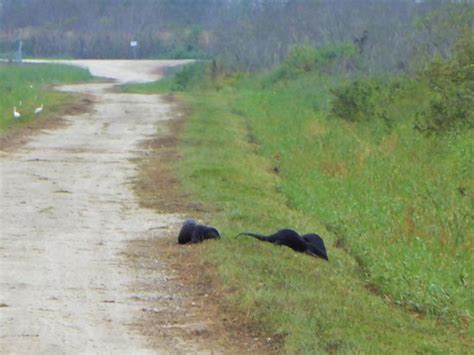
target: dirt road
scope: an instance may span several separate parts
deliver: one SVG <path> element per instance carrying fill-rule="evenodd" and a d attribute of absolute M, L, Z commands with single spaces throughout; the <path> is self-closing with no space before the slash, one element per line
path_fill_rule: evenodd
<path fill-rule="evenodd" d="M 95 102 L 94 112 L 67 118 L 67 127 L 39 133 L 25 146 L 14 152 L 0 152 L 0 214 L 0 350 L 1 354 L 18 353 L 41 353 L 48 354 L 71 353 L 152 353 L 189 351 L 194 345 L 176 341 L 176 348 L 157 349 L 156 338 L 152 349 L 149 339 L 135 331 L 134 323 L 138 314 L 146 308 L 147 291 L 133 286 L 136 282 L 128 269 L 122 253 L 127 241 L 149 237 L 179 222 L 179 217 L 172 215 L 162 215 L 140 208 L 132 191 L 132 180 L 136 174 L 136 168 L 130 160 L 147 153 L 140 146 L 140 142 L 155 132 L 159 122 L 170 118 L 170 107 L 157 96 L 111 93 L 112 83 L 95 83 L 61 87 L 61 90 L 92 94 Z M 123 61 L 87 61 L 77 63 L 89 67 L 94 75 L 112 78 L 120 82 L 156 80 L 160 68 L 179 62 L 149 61 L 140 63 Z M 153 282 L 158 283 L 168 277 L 159 270 L 153 270 Z"/>

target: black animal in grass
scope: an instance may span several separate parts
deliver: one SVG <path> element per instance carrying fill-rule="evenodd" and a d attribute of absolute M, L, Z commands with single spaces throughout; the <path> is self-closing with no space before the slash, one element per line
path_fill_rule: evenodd
<path fill-rule="evenodd" d="M 219 239 L 220 235 L 217 229 L 204 225 L 198 223 L 194 220 L 188 218 L 183 224 L 179 233 L 178 238 L 178 244 L 199 243 L 207 239 Z"/>
<path fill-rule="evenodd" d="M 243 235 L 251 236 L 259 240 L 269 242 L 278 245 L 284 245 L 298 252 L 306 253 L 316 257 L 319 257 L 328 260 L 326 249 L 322 238 L 316 234 L 306 234 L 301 236 L 295 231 L 291 229 L 282 229 L 271 235 L 267 236 L 261 234 L 249 232 L 242 232 L 235 237 L 239 237 Z"/>
<path fill-rule="evenodd" d="M 312 233 L 308 234 L 306 234 L 301 237 L 306 241 L 306 242 L 311 244 L 311 248 L 313 253 L 318 256 L 328 261 L 328 258 L 325 245 L 323 240 L 320 235 Z"/>

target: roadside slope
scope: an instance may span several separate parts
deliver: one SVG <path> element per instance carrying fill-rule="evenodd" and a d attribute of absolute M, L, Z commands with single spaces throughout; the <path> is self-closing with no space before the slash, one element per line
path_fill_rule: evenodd
<path fill-rule="evenodd" d="M 232 85 L 192 80 L 193 69 L 179 73 L 180 83 L 191 83 L 186 87 L 173 82 L 126 87 L 126 91 L 153 92 L 161 90 L 189 90 L 182 96 L 191 109 L 178 143 L 180 160 L 171 164 L 184 192 L 190 193 L 195 203 L 203 203 L 207 212 L 205 218 L 220 229 L 224 237 L 217 243 L 203 243 L 196 266 L 205 265 L 203 270 L 207 277 L 218 284 L 224 308 L 240 309 L 240 321 L 259 324 L 267 338 L 279 341 L 287 352 L 331 352 L 402 353 L 421 352 L 464 353 L 473 345 L 469 331 L 469 315 L 455 323 L 447 323 L 400 303 L 373 280 L 362 258 L 352 252 L 348 238 L 313 211 L 328 208 L 331 201 L 323 200 L 325 186 L 312 173 L 321 166 L 334 184 L 341 182 L 345 171 L 331 155 L 316 158 L 310 153 L 340 142 L 333 137 L 339 122 L 326 123 L 320 116 L 318 108 L 327 108 L 327 89 L 317 76 L 273 86 L 267 82 L 242 82 Z M 251 239 L 235 240 L 232 236 L 245 230 L 269 233 L 283 227 L 290 227 L 304 233 L 314 232 L 323 234 L 329 253 L 329 263 Z M 336 201 L 341 198 L 336 187 L 325 192 Z M 351 133 L 349 125 L 342 125 L 343 133 Z M 318 187 L 323 193 L 312 192 L 311 187 Z M 301 202 L 306 202 L 310 207 L 301 208 Z M 301 183 L 288 186 L 295 179 Z M 232 83 L 233 77 L 222 79 Z M 195 71 L 205 79 L 202 71 Z"/>

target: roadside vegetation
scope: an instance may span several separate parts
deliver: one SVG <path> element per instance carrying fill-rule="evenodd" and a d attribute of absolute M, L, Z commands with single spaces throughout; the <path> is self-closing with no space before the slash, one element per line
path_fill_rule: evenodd
<path fill-rule="evenodd" d="M 44 119 L 45 116 L 72 102 L 71 95 L 54 91 L 51 86 L 54 85 L 91 80 L 92 78 L 88 71 L 70 66 L 53 64 L 27 64 L 17 65 L 4 63 L 0 63 L 0 133 L 5 132 L 15 127 L 19 127 L 34 119 Z M 42 104 L 45 106 L 40 116 L 35 118 L 34 110 Z M 17 120 L 13 114 L 14 106 L 21 115 Z"/>
<path fill-rule="evenodd" d="M 334 75 L 334 69 L 353 55 L 341 46 L 332 47 L 335 55 L 305 47 L 296 47 L 283 64 L 273 71 L 257 75 L 227 74 L 211 65 L 198 64 L 186 68 L 163 82 L 127 87 L 142 92 L 176 91 L 192 108 L 180 142 L 180 160 L 175 168 L 185 190 L 193 192 L 196 198 L 214 208 L 208 219 L 222 230 L 224 237 L 219 243 L 207 243 L 203 259 L 215 267 L 228 299 L 249 318 L 262 324 L 268 334 L 282 337 L 285 351 L 298 352 L 447 352 L 464 353 L 473 345 L 473 231 L 472 220 L 473 188 L 474 116 L 472 100 L 472 36 L 462 36 L 449 60 L 436 61 L 418 70 L 416 75 Z M 289 226 L 303 233 L 316 232 L 325 237 L 330 263 L 250 239 L 234 240 L 233 235 L 245 230 L 269 233 Z"/>

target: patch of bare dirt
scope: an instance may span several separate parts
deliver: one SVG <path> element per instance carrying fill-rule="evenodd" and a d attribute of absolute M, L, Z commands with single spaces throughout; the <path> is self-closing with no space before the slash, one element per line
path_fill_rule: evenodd
<path fill-rule="evenodd" d="M 161 134 L 143 142 L 142 147 L 149 152 L 146 156 L 136 160 L 140 173 L 135 181 L 134 188 L 135 193 L 139 196 L 139 202 L 142 207 L 154 209 L 163 213 L 188 213 L 201 214 L 207 211 L 203 204 L 193 202 L 190 194 L 184 192 L 181 186 L 180 182 L 173 169 L 178 160 L 181 158 L 177 150 L 177 144 L 185 121 L 185 117 L 189 110 L 182 104 L 177 103 L 176 99 L 172 95 L 164 97 L 166 101 L 174 106 L 173 114 L 173 119 L 161 124 Z"/>
<path fill-rule="evenodd" d="M 210 268 L 198 258 L 199 250 L 204 246 L 177 246 L 175 234 L 171 233 L 167 238 L 162 237 L 145 240 L 131 241 L 126 253 L 133 269 L 141 273 L 145 273 L 151 268 L 158 267 L 158 263 L 164 262 L 165 267 L 160 264 L 168 276 L 166 282 L 160 285 L 161 293 L 165 284 L 166 294 L 172 296 L 149 298 L 147 307 L 143 310 L 141 320 L 135 324 L 137 330 L 151 339 L 155 339 L 156 344 L 150 344 L 171 349 L 175 347 L 176 339 L 192 339 L 193 351 L 211 351 L 217 353 L 239 354 L 244 353 L 270 353 L 269 349 L 262 343 L 262 339 L 253 337 L 255 330 L 244 324 L 239 320 L 238 315 L 223 311 L 222 295 L 212 276 L 212 268 L 203 272 L 203 268 Z M 142 282 L 140 286 L 143 292 L 158 293 L 156 285 Z"/>

